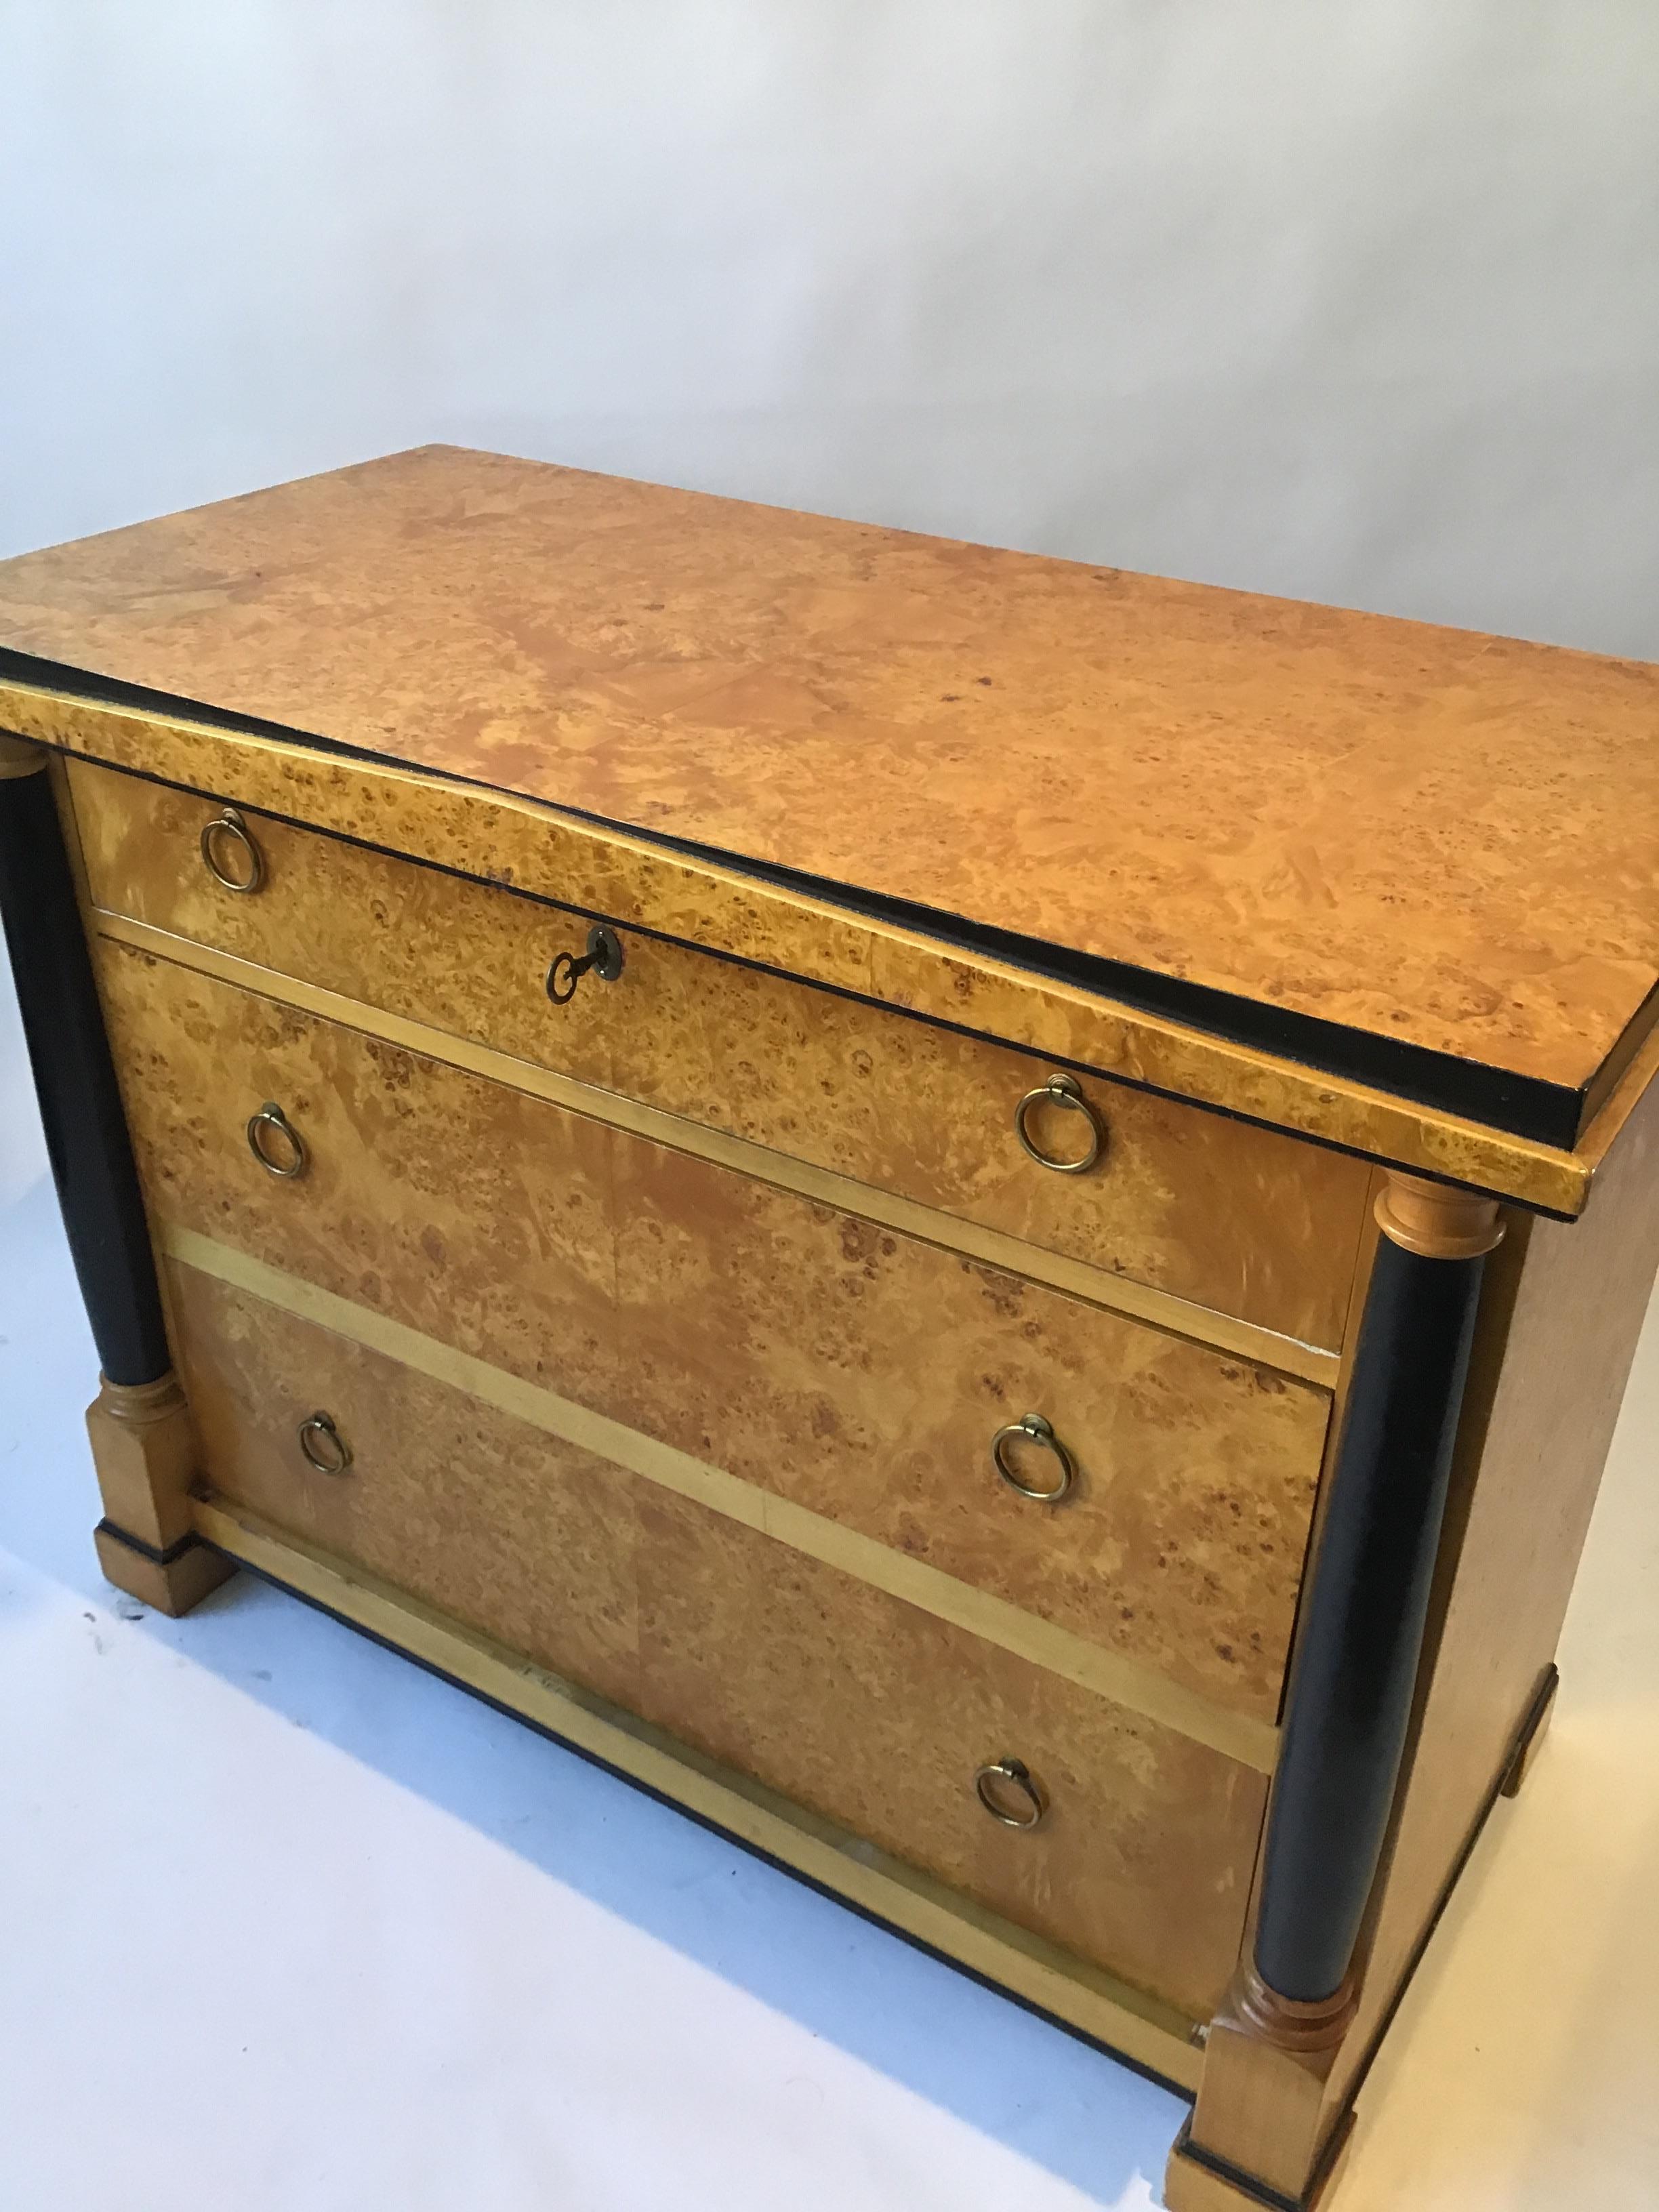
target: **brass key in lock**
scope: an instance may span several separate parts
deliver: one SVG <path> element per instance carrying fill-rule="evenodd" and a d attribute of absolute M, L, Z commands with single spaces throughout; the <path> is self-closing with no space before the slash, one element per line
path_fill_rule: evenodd
<path fill-rule="evenodd" d="M 586 955 L 579 957 L 566 951 L 556 955 L 549 969 L 545 986 L 548 997 L 556 1006 L 569 1003 L 581 978 L 592 969 L 602 981 L 613 981 L 621 975 L 624 963 L 623 948 L 618 935 L 606 924 L 595 924 L 588 933 Z"/>

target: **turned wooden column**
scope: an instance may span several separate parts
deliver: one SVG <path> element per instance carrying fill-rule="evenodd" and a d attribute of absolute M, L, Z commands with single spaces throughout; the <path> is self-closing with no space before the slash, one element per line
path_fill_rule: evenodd
<path fill-rule="evenodd" d="M 106 1513 L 95 1535 L 101 1565 L 111 1582 L 169 1613 L 185 1610 L 233 1570 L 191 1531 L 187 1493 L 194 1472 L 194 1443 L 183 1395 L 173 1375 L 145 1214 L 73 881 L 41 746 L 0 732 L 0 906 L 54 1183 L 102 1372 L 100 1395 L 88 1419 Z"/>
<path fill-rule="evenodd" d="M 1355 2010 L 1355 1954 L 1391 1816 L 1414 1691 L 1485 1260 L 1503 1234 L 1496 1202 L 1469 1191 L 1391 1171 L 1376 1201 L 1380 1231 L 1315 1563 L 1304 1601 L 1269 1813 L 1253 1938 L 1224 2013 L 1212 2026 L 1195 2112 L 1172 2159 L 1165 2200 L 1177 2212 L 1221 2212 L 1224 2206 L 1312 2204 L 1341 2145 L 1323 2108 L 1323 2083 Z"/>

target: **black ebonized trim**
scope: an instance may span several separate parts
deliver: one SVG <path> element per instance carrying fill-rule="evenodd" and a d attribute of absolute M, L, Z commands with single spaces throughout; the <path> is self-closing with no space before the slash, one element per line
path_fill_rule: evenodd
<path fill-rule="evenodd" d="M 208 1545 L 234 1566 L 279 1590 L 638 1791 L 915 1949 L 1190 2105 L 1194 2090 L 1059 2016 L 773 1854 L 542 1723 L 452 1674 L 440 1665 L 362 1623 L 264 1566 L 257 1566 L 222 1546 Z"/>
<path fill-rule="evenodd" d="M 1384 1237 L 1379 1242 L 1362 1322 L 1346 1415 L 1292 1676 L 1270 1812 L 1255 1956 L 1267 1985 L 1286 1999 L 1315 2003 L 1334 1996 L 1347 1972 L 1386 1836 L 1408 1724 L 1485 1259 L 1424 1259 Z"/>
<path fill-rule="evenodd" d="M 72 876 L 47 773 L 0 779 L 0 905 L 53 1176 L 70 1249 L 103 1372 L 111 1382 L 129 1386 L 153 1382 L 168 1372 L 170 1358 L 145 1215 Z"/>
<path fill-rule="evenodd" d="M 1577 1089 L 1283 1008 L 1121 961 L 1086 954 L 1010 931 L 994 928 L 927 905 L 890 897 L 559 802 L 542 801 L 549 809 L 862 915 L 1109 999 L 1115 1002 L 1523 1139 L 1570 1151 L 1659 1014 L 1659 992 L 1649 997 L 1587 1087 Z M 0 647 L 0 678 L 89 701 L 167 714 L 214 728 L 272 738 L 338 757 L 409 769 L 471 788 L 500 792 L 501 787 L 276 723 L 226 712 L 184 697 L 125 684 Z"/>
<path fill-rule="evenodd" d="M 95 1534 L 111 1538 L 156 1567 L 168 1566 L 186 1553 L 204 1546 L 204 1540 L 193 1531 L 188 1531 L 163 1549 L 158 1549 L 106 1518 L 98 1522 Z"/>

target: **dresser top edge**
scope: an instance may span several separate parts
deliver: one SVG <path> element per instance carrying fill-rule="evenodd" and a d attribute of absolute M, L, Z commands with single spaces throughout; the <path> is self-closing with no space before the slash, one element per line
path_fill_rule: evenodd
<path fill-rule="evenodd" d="M 489 787 L 823 886 L 1106 964 L 1105 994 L 1206 1030 L 1230 1027 L 1194 997 L 1212 993 L 1254 1009 L 1249 1043 L 1563 1150 L 1577 1145 L 1659 987 L 1659 761 L 1652 744 L 1659 667 L 1565 648 L 1009 550 L 454 447 L 428 446 L 0 562 L 0 672 L 33 659 L 46 681 L 141 687 L 198 717 L 236 716 Z M 1352 1061 L 1286 1033 L 1300 1022 L 1331 1025 Z"/>
<path fill-rule="evenodd" d="M 1115 1081 L 1385 1164 L 1474 1188 L 1527 1209 L 1570 1219 L 1583 1211 L 1595 1172 L 1647 1084 L 1659 1073 L 1659 1031 L 1640 1039 L 1575 1148 L 1545 1144 L 1117 999 L 954 940 L 760 875 L 722 856 L 704 855 L 522 796 L 298 738 L 202 721 L 108 700 L 94 700 L 0 676 L 0 726 L 62 754 L 216 799 L 568 910 L 609 921 Z"/>

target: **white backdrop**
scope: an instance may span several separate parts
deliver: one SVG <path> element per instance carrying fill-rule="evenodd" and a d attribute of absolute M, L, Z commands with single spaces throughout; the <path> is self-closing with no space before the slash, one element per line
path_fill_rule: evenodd
<path fill-rule="evenodd" d="M 1659 658 L 1659 10 L 1648 0 L 1 0 L 0 555 L 437 437 L 1095 560 Z M 10 1009 L 0 983 L 0 1199 L 41 1170 Z"/>
<path fill-rule="evenodd" d="M 1659 657 L 1659 7 L 1640 0 L 0 0 L 0 555 L 437 437 L 1115 563 Z M 531 2206 L 575 2157 L 600 2161 L 571 2203 L 1148 2206 L 1174 2106 L 745 1860 L 289 1604 L 243 1589 L 174 1629 L 111 1609 L 83 1534 L 96 1510 L 76 1410 L 93 1366 L 45 1191 L 10 1212 L 0 1263 L 1 1617 L 16 1680 L 20 2023 L 4 2134 L 20 2212 L 151 2206 Z M 1349 2185 L 1356 2212 L 1635 2201 L 1615 2175 L 1652 2070 L 1654 1962 L 1638 1955 L 1654 1802 L 1652 1732 L 1635 1739 L 1629 1634 L 1613 1680 L 1574 1653 L 1552 1753 L 1520 1807 L 1500 1904 L 1483 1922 L 1472 1882 L 1418 1986 Z M 0 962 L 0 1207 L 45 1167 Z M 1659 1560 L 1650 1516 L 1610 1532 L 1575 1620 L 1637 1620 Z M 185 1859 L 215 1870 L 192 1890 L 188 1942 L 165 1911 Z M 178 2084 L 210 2077 L 214 2092 L 179 2133 Z M 1650 1449 L 1629 1445 L 1627 1493 L 1649 1502 Z M 1555 1934 L 1550 1955 L 1512 1943 L 1517 1924 Z"/>
<path fill-rule="evenodd" d="M 0 552 L 17 550 L 435 436 L 1126 565 L 1659 657 L 1659 9 L 1639 0 L 0 0 L 4 338 L 0 355 Z"/>
<path fill-rule="evenodd" d="M 0 555 L 437 437 L 1105 562 L 1659 659 L 1659 10 L 1648 0 L 352 0 L 0 1 Z M 6 986 L 0 984 L 0 1200 L 42 1169 Z"/>
<path fill-rule="evenodd" d="M 1659 658 L 1659 10 L 1648 0 L 0 0 L 0 555 L 437 437 L 1109 562 Z M 0 1200 L 42 1170 L 6 985 L 0 983 Z"/>

